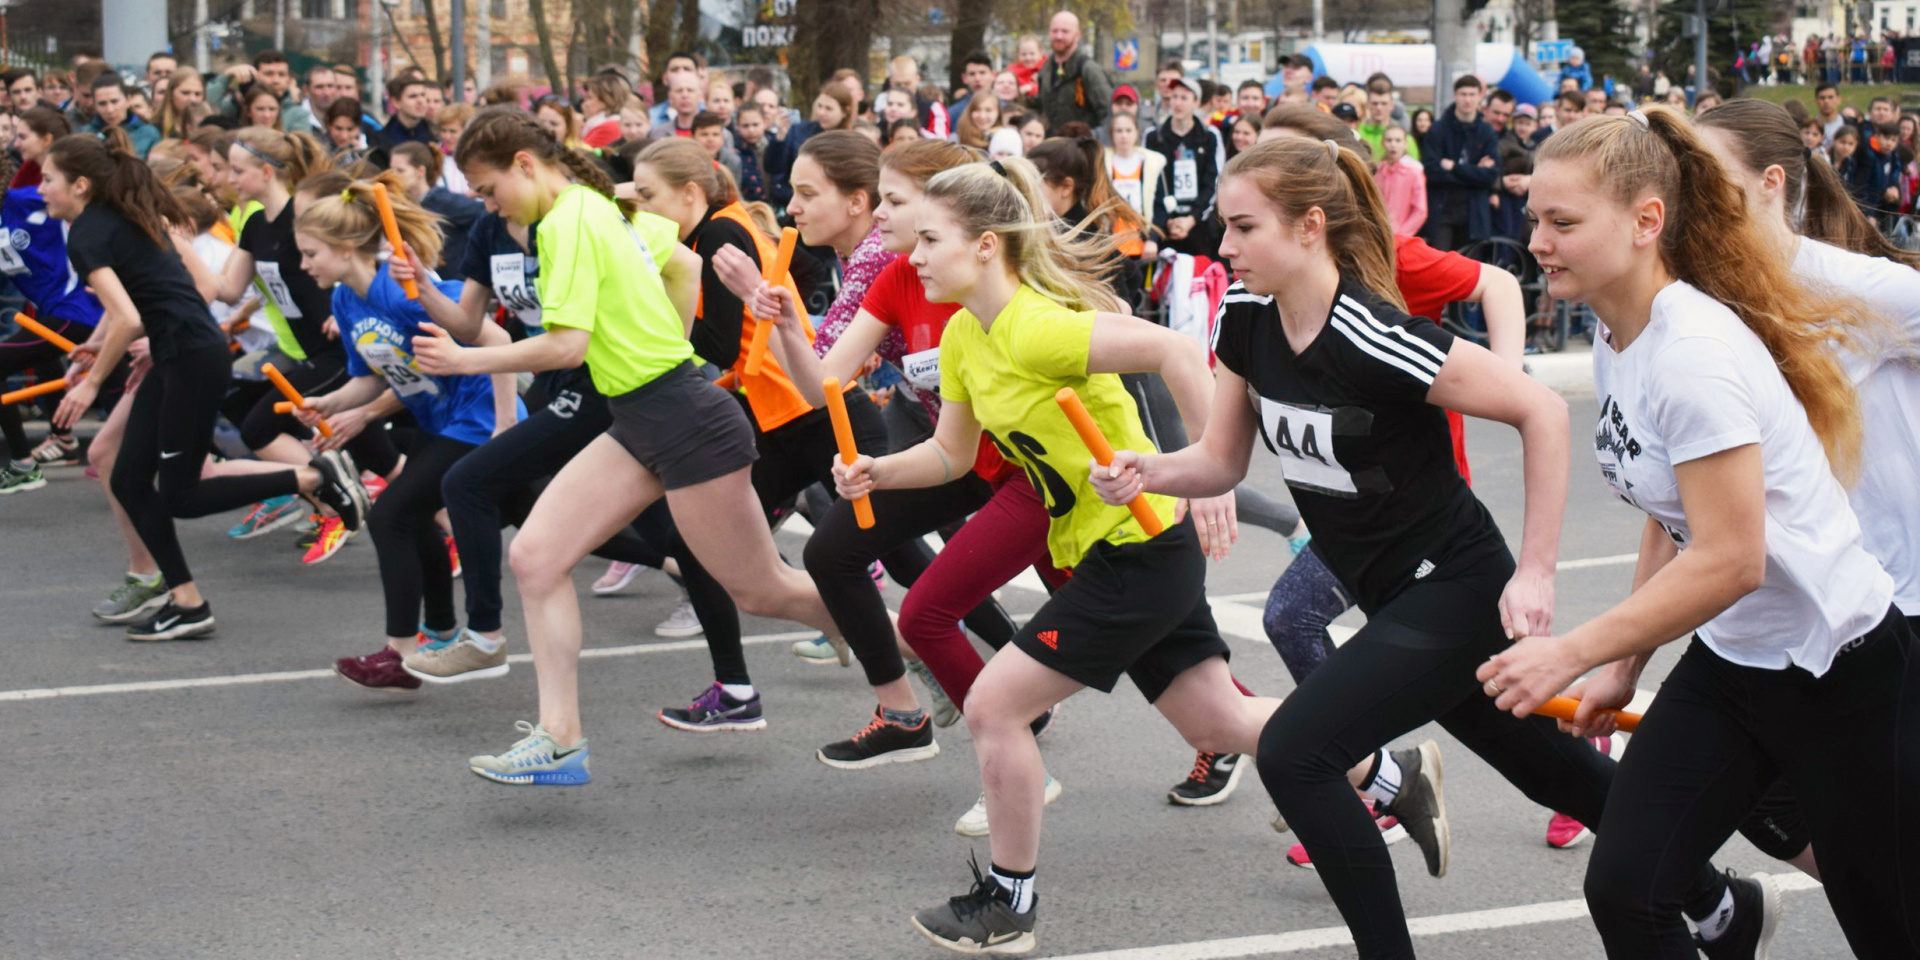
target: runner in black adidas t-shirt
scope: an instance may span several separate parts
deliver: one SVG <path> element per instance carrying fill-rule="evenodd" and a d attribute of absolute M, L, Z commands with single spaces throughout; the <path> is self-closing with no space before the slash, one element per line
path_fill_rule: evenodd
<path fill-rule="evenodd" d="M 1491 353 L 1402 311 L 1394 282 L 1391 232 L 1364 160 L 1327 142 L 1280 140 L 1258 145 L 1230 163 L 1219 197 L 1226 228 L 1221 248 L 1239 276 L 1218 332 L 1216 401 L 1202 442 L 1173 455 L 1118 454 L 1112 470 L 1095 468 L 1103 498 L 1120 503 L 1145 490 L 1184 496 L 1218 495 L 1243 479 L 1255 432 L 1278 455 L 1317 552 L 1367 614 L 1369 623 L 1303 682 L 1265 727 L 1258 756 L 1261 779 L 1310 854 L 1365 958 L 1413 956 L 1382 833 L 1347 782 L 1348 768 L 1381 745 L 1435 719 L 1537 802 L 1598 823 L 1614 763 L 1545 719 L 1519 720 L 1491 706 L 1474 676 L 1475 667 L 1518 637 L 1550 631 L 1553 575 L 1567 484 L 1569 433 L 1564 401 Z M 1527 484 L 1526 526 L 1518 569 L 1495 523 L 1455 470 L 1445 408 L 1513 424 L 1522 434 Z M 1360 789 L 1400 819 L 1425 852 L 1430 873 L 1444 875 L 1449 847 L 1438 750 L 1429 743 L 1379 755 Z"/>

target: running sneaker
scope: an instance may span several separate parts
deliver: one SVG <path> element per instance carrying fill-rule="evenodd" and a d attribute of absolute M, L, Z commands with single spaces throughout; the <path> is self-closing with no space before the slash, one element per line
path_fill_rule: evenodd
<path fill-rule="evenodd" d="M 1580 845 L 1592 837 L 1591 830 L 1571 816 L 1555 811 L 1547 827 L 1546 841 L 1549 846 L 1556 849 L 1567 849 Z M 1614 737 L 1589 737 L 1589 742 L 1604 755 L 1612 756 L 1617 752 Z"/>
<path fill-rule="evenodd" d="M 228 531 L 229 538 L 241 540 L 250 539 L 298 523 L 306 514 L 306 505 L 298 496 L 282 495 L 255 504 L 241 522 Z"/>
<path fill-rule="evenodd" d="M 916 726 L 910 728 L 884 718 L 881 709 L 876 707 L 873 718 L 865 728 L 848 739 L 830 744 L 817 751 L 817 757 L 823 764 L 839 769 L 852 770 L 931 759 L 939 754 L 940 748 L 933 738 L 931 718 L 925 718 Z"/>
<path fill-rule="evenodd" d="M 832 637 L 822 634 L 813 639 L 798 641 L 792 645 L 792 652 L 804 662 L 813 665 L 832 665 L 836 663 L 843 667 L 849 667 L 852 661 L 850 649 L 843 638 Z"/>
<path fill-rule="evenodd" d="M 1734 915 L 1727 928 L 1715 939 L 1708 941 L 1695 934 L 1695 946 L 1710 960 L 1767 960 L 1770 943 L 1775 933 L 1783 905 L 1779 890 L 1770 874 L 1758 873 L 1743 878 L 1729 868 L 1725 874 L 1734 900 Z"/>
<path fill-rule="evenodd" d="M 974 804 L 955 822 L 954 832 L 962 836 L 979 837 L 990 835 L 990 826 L 983 792 Z M 1043 805 L 1052 805 L 1062 794 L 1061 783 L 1048 774 L 1043 791 Z"/>
<path fill-rule="evenodd" d="M 366 489 L 370 503 L 377 500 L 387 487 L 389 483 L 386 479 L 374 474 L 363 472 L 361 476 L 362 485 Z"/>
<path fill-rule="evenodd" d="M 317 455 L 310 464 L 321 473 L 321 481 L 313 495 L 323 503 L 332 508 L 349 531 L 358 531 L 371 506 L 371 500 L 350 455 L 343 451 L 331 450 Z"/>
<path fill-rule="evenodd" d="M 495 782 L 512 785 L 576 786 L 590 783 L 588 742 L 584 738 L 572 748 L 563 748 L 541 726 L 516 720 L 515 727 L 526 735 L 503 754 L 496 756 L 476 756 L 469 759 L 469 769 L 475 774 Z"/>
<path fill-rule="evenodd" d="M 1311 532 L 1297 537 L 1292 537 L 1288 538 L 1288 543 L 1291 554 L 1297 556 L 1306 550 L 1310 544 L 1312 537 Z"/>
<path fill-rule="evenodd" d="M 453 537 L 449 534 L 445 539 L 445 543 L 449 556 L 451 577 L 455 579 L 461 578 L 463 574 L 463 569 L 457 547 Z"/>
<path fill-rule="evenodd" d="M 182 608 L 170 599 L 150 619 L 134 623 L 128 630 L 126 639 L 136 642 L 151 642 L 201 639 L 213 633 L 215 624 L 210 605 L 204 601 L 196 608 Z"/>
<path fill-rule="evenodd" d="M 1402 778 L 1399 793 L 1386 810 L 1394 815 L 1421 849 L 1430 874 L 1437 879 L 1446 875 L 1450 853 L 1450 832 L 1445 809 L 1443 772 L 1439 745 L 1429 739 L 1417 748 L 1393 751 L 1391 755 L 1401 768 Z"/>
<path fill-rule="evenodd" d="M 0 467 L 0 496 L 44 488 L 48 483 L 39 465 L 29 460 L 24 467 L 7 461 L 4 467 Z"/>
<path fill-rule="evenodd" d="M 928 667 L 920 659 L 906 662 L 907 669 L 920 680 L 929 697 L 929 713 L 935 727 L 944 728 L 951 726 L 961 718 L 961 710 L 946 694 Z M 824 634 L 820 640 L 825 640 Z"/>
<path fill-rule="evenodd" d="M 130 624 L 158 613 L 170 601 L 169 589 L 157 573 L 151 581 L 144 581 L 130 574 L 121 586 L 93 608 L 92 615 L 105 623 L 119 625 Z"/>
<path fill-rule="evenodd" d="M 1168 792 L 1169 803 L 1185 806 L 1209 806 L 1223 803 L 1230 797 L 1245 769 L 1245 756 L 1234 753 L 1198 752 L 1194 766 L 1188 777 Z"/>
<path fill-rule="evenodd" d="M 1404 827 L 1399 825 L 1397 818 L 1386 812 L 1372 800 L 1364 801 L 1381 832 L 1383 841 L 1390 846 L 1406 839 L 1408 835 Z M 1303 844 L 1296 844 L 1288 851 L 1286 859 L 1289 863 L 1295 866 L 1308 869 L 1315 869 L 1310 857 Z"/>
<path fill-rule="evenodd" d="M 358 657 L 343 658 L 335 662 L 335 671 L 351 683 L 370 690 L 396 693 L 416 691 L 421 687 L 421 681 L 406 671 L 402 665 L 402 655 L 389 646 L 384 646 L 373 654 Z"/>
<path fill-rule="evenodd" d="M 976 860 L 969 860 L 976 881 L 968 893 L 950 898 L 945 903 L 917 911 L 911 920 L 913 927 L 933 943 L 956 952 L 974 955 L 1011 955 L 1029 953 L 1037 944 L 1033 933 L 1037 912 L 1037 893 L 1025 913 L 1016 912 L 1011 905 L 1011 898 L 999 882 L 981 873 Z"/>
<path fill-rule="evenodd" d="M 505 676 L 509 671 L 508 657 L 504 642 L 492 653 L 485 652 L 474 640 L 470 632 L 462 630 L 454 641 L 423 644 L 416 651 L 402 656 L 401 664 L 406 673 L 429 683 L 449 684 Z"/>
<path fill-rule="evenodd" d="M 883 564 L 880 561 L 876 560 L 870 564 L 869 571 L 869 575 L 876 585 L 884 585 L 886 574 Z"/>
<path fill-rule="evenodd" d="M 55 467 L 78 466 L 81 462 L 80 446 L 77 439 L 70 435 L 50 434 L 45 440 L 31 451 L 31 459 L 40 466 L 48 468 Z"/>
<path fill-rule="evenodd" d="M 316 535 L 303 556 L 302 563 L 308 565 L 315 565 L 328 559 L 340 550 L 352 538 L 354 531 L 347 528 L 343 520 L 338 517 L 328 517 L 323 519 Z"/>
<path fill-rule="evenodd" d="M 695 612 L 690 600 L 683 597 L 682 601 L 677 605 L 668 618 L 659 623 L 654 629 L 656 636 L 668 638 L 689 638 L 703 636 L 704 628 Z"/>
<path fill-rule="evenodd" d="M 665 708 L 658 712 L 658 718 L 666 725 L 688 732 L 742 731 L 757 731 L 766 729 L 767 723 L 762 712 L 761 699 L 758 693 L 745 700 L 737 700 L 727 694 L 720 683 L 716 681 L 686 708 Z"/>
<path fill-rule="evenodd" d="M 625 589 L 636 577 L 641 569 L 639 565 L 617 561 L 612 561 L 604 574 L 591 585 L 592 592 L 597 595 L 604 596 L 616 594 Z"/>

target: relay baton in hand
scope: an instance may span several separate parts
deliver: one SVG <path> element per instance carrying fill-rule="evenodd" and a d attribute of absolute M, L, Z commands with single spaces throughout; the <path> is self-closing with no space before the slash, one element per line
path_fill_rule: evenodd
<path fill-rule="evenodd" d="M 291 405 L 288 412 L 293 408 L 305 406 L 306 401 L 302 396 L 272 363 L 264 363 L 261 368 L 263 372 L 273 384 L 288 400 Z M 324 437 L 331 437 L 334 432 L 323 417 L 318 423 L 318 428 Z"/>
<path fill-rule="evenodd" d="M 71 353 L 76 349 L 76 345 L 68 339 L 22 313 L 16 313 L 13 319 L 16 324 L 27 330 L 36 334 L 66 353 Z"/>
<path fill-rule="evenodd" d="M 1539 715 L 1570 722 L 1574 720 L 1580 701 L 1566 697 L 1556 696 L 1537 707 L 1533 712 Z M 1613 714 L 1618 729 L 1625 732 L 1634 732 L 1642 714 L 1610 709 L 1600 711 L 1595 715 Z"/>
<path fill-rule="evenodd" d="M 774 284 L 783 283 L 788 275 L 792 258 L 798 241 L 798 232 L 794 227 L 783 228 L 774 264 L 763 275 L 767 283 Z M 769 344 L 769 339 L 775 318 L 756 318 L 756 325 L 749 347 L 744 372 L 750 376 L 759 376 Z"/>
<path fill-rule="evenodd" d="M 67 387 L 67 378 L 61 378 L 56 380 L 46 381 L 15 391 L 0 395 L 0 405 L 6 405 L 32 399 L 41 396 L 61 391 Z"/>
<path fill-rule="evenodd" d="M 373 188 L 374 198 L 384 232 L 392 249 L 392 254 L 395 258 L 404 256 L 403 243 L 386 184 L 374 183 Z M 401 285 L 408 298 L 416 300 L 420 297 L 417 281 L 413 279 L 401 280 Z"/>
<path fill-rule="evenodd" d="M 842 464 L 851 465 L 858 455 L 840 381 L 836 378 L 831 377 L 824 379 L 823 386 Z M 853 498 L 853 507 L 859 529 L 871 529 L 875 524 L 875 518 L 868 496 Z"/>
<path fill-rule="evenodd" d="M 72 353 L 77 347 L 73 342 L 23 313 L 16 313 L 13 319 L 17 325 L 37 335 L 66 353 Z M 12 404 L 63 390 L 67 384 L 66 378 L 61 378 L 0 395 L 0 405 Z"/>
<path fill-rule="evenodd" d="M 1074 390 L 1063 386 L 1056 394 L 1056 400 L 1097 463 L 1103 466 L 1110 465 L 1114 455 L 1112 448 Z M 1143 493 L 1130 501 L 1128 507 L 1149 536 L 1158 536 L 1165 528 Z"/>

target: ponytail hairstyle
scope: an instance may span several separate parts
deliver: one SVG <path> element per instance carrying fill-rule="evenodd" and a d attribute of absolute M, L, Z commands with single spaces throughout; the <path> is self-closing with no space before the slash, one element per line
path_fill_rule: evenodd
<path fill-rule="evenodd" d="M 385 234 L 374 196 L 374 185 L 382 183 L 386 188 L 402 240 L 413 249 L 421 262 L 430 266 L 439 263 L 442 241 L 437 216 L 424 210 L 406 196 L 398 175 L 388 171 L 371 180 L 354 180 L 341 192 L 322 196 L 297 217 L 294 228 L 330 245 L 350 247 L 361 255 L 376 256 Z"/>
<path fill-rule="evenodd" d="M 246 127 L 232 133 L 233 142 L 268 168 L 290 193 L 298 184 L 314 174 L 330 168 L 332 164 L 322 146 L 309 135 L 300 132 L 292 133 L 261 127 Z"/>
<path fill-rule="evenodd" d="M 616 204 L 624 217 L 630 218 L 637 208 L 632 201 L 616 197 L 612 180 L 605 171 L 581 151 L 562 147 L 530 114 L 513 106 L 499 105 L 485 108 L 477 112 L 460 137 L 454 153 L 456 165 L 464 169 L 475 163 L 504 171 L 510 168 L 516 155 L 525 152 L 538 162 L 560 170 L 576 182 L 592 189 Z"/>
<path fill-rule="evenodd" d="M 1014 269 L 1020 282 L 1069 310 L 1128 313 L 1128 307 L 1110 289 L 1106 279 L 1116 258 L 1111 237 L 1088 237 L 1082 231 L 1057 232 L 1050 216 L 1037 216 L 1035 211 L 1045 211 L 1038 172 L 1027 159 L 1010 157 L 991 164 L 970 164 L 939 173 L 928 182 L 924 200 L 943 206 L 970 237 L 992 232 L 1002 240 L 1008 264 Z"/>
<path fill-rule="evenodd" d="M 1758 174 L 1775 165 L 1785 172 L 1785 196 L 1787 223 L 1805 236 L 1865 255 L 1888 259 L 1920 269 L 1920 254 L 1897 248 L 1864 216 L 1829 163 L 1814 161 L 1787 109 L 1756 99 L 1738 98 L 1694 118 L 1695 126 L 1726 130 L 1737 161 L 1750 173 Z"/>
<path fill-rule="evenodd" d="M 317 200 L 323 197 L 338 195 L 349 187 L 357 179 L 374 179 L 377 175 L 377 171 L 368 173 L 365 177 L 356 177 L 337 167 L 316 174 L 302 181 L 294 191 L 294 197 L 304 197 L 310 200 Z"/>
<path fill-rule="evenodd" d="M 715 162 L 712 156 L 692 140 L 681 137 L 664 137 L 650 142 L 633 157 L 635 168 L 643 164 L 651 167 L 671 188 L 678 189 L 690 183 L 699 186 L 706 196 L 710 207 L 725 206 L 739 200 L 737 187 L 729 172 Z"/>
<path fill-rule="evenodd" d="M 97 135 L 102 142 L 111 152 L 137 154 L 123 125 L 116 124 L 103 130 Z"/>
<path fill-rule="evenodd" d="M 1103 146 L 1089 135 L 1070 140 L 1062 137 L 1048 138 L 1026 154 L 1047 183 L 1056 185 L 1063 179 L 1071 179 L 1074 186 L 1073 204 L 1089 210 L 1087 221 L 1097 229 L 1108 233 L 1137 232 L 1142 226 L 1139 215 L 1115 191 L 1108 173 Z"/>
<path fill-rule="evenodd" d="M 164 180 L 170 191 L 181 206 L 183 217 L 182 225 L 189 228 L 197 235 L 206 233 L 223 219 L 222 212 L 211 197 L 197 169 L 191 163 L 182 165 Z"/>
<path fill-rule="evenodd" d="M 1846 481 L 1856 474 L 1860 449 L 1861 417 L 1853 385 L 1836 360 L 1829 342 L 1848 339 L 1839 327 L 1855 328 L 1875 321 L 1859 301 L 1816 293 L 1793 277 L 1791 266 L 1748 217 L 1744 193 L 1693 131 L 1684 115 L 1670 108 L 1654 106 L 1626 117 L 1590 117 L 1558 131 L 1541 146 L 1537 165 L 1553 161 L 1591 164 L 1596 188 L 1609 191 L 1613 202 L 1625 206 L 1648 194 L 1663 200 L 1667 212 L 1658 250 L 1668 271 L 1732 310 L 1766 345 L 1822 442 L 1835 475 Z"/>
<path fill-rule="evenodd" d="M 1405 310 L 1395 273 L 1395 245 L 1384 202 L 1370 171 L 1370 161 L 1356 151 L 1333 141 L 1286 137 L 1262 142 L 1242 152 L 1227 164 L 1222 180 L 1246 176 L 1288 220 L 1297 220 L 1316 207 L 1324 213 L 1327 248 L 1342 276 L 1358 280 L 1375 296 Z"/>
<path fill-rule="evenodd" d="M 951 141 L 925 139 L 899 145 L 884 156 L 881 162 L 882 167 L 907 177 L 922 189 L 936 175 L 946 170 L 983 160 L 984 156 L 978 151 Z"/>
<path fill-rule="evenodd" d="M 843 194 L 850 196 L 857 192 L 865 194 L 867 211 L 871 212 L 878 203 L 878 180 L 882 154 L 878 146 L 864 135 L 851 130 L 823 131 L 810 137 L 801 146 L 798 156 L 811 158 L 818 164 L 829 181 Z"/>
<path fill-rule="evenodd" d="M 185 224 L 188 219 L 180 204 L 145 163 L 129 150 L 115 150 L 91 135 L 75 134 L 56 140 L 45 159 L 70 180 L 84 178 L 89 181 L 88 202 L 104 204 L 137 227 L 158 247 L 170 250 L 169 223 Z"/>

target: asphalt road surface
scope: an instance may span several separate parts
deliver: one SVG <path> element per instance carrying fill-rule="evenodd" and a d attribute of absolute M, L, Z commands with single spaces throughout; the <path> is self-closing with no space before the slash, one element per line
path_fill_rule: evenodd
<path fill-rule="evenodd" d="M 372 548 L 363 539 L 318 568 L 302 568 L 291 530 L 244 543 L 223 536 L 235 516 L 182 523 L 182 540 L 221 626 L 211 642 L 137 645 L 86 613 L 119 579 L 124 562 L 96 487 L 69 468 L 45 490 L 0 499 L 0 725 L 9 739 L 0 791 L 0 958 L 774 958 L 944 957 L 905 923 L 913 910 L 966 890 L 968 852 L 987 848 L 950 830 L 979 789 L 965 724 L 939 732 L 942 755 L 929 762 L 844 773 L 816 762 L 814 749 L 858 730 L 873 706 L 858 670 L 804 665 L 786 651 L 796 624 L 748 619 L 749 660 L 771 721 L 765 733 L 692 735 L 663 726 L 654 712 L 693 698 L 712 677 L 703 645 L 652 636 L 678 598 L 668 580 L 650 572 L 614 599 L 585 595 L 601 564 L 578 571 L 590 655 L 580 682 L 596 780 L 584 788 L 513 788 L 482 781 L 465 769 L 468 755 L 503 751 L 517 736 L 511 721 L 535 717 L 534 672 L 522 661 L 504 678 L 398 696 L 371 695 L 330 675 L 331 661 L 381 645 L 380 595 Z M 1336 912 L 1314 872 L 1291 867 L 1256 777 L 1247 777 L 1229 803 L 1205 810 L 1169 806 L 1164 794 L 1189 771 L 1193 754 L 1125 682 L 1111 695 L 1077 695 L 1041 745 L 1066 793 L 1048 812 L 1038 879 L 1040 955 L 1122 960 L 1352 956 Z M 1454 845 L 1449 876 L 1429 879 L 1411 842 L 1393 850 L 1423 958 L 1602 957 L 1579 896 L 1588 847 L 1555 852 L 1542 841 L 1548 816 L 1435 727 L 1423 729 L 1445 747 Z M 1578 457 L 1563 544 L 1557 624 L 1575 625 L 1625 594 L 1641 521 L 1605 492 L 1589 457 Z M 1282 537 L 1251 529 L 1208 581 L 1240 677 L 1263 693 L 1284 694 L 1292 683 L 1259 632 L 1259 599 L 1290 559 Z M 1849 955 L 1819 888 L 1735 838 L 1720 855 L 1722 865 L 1794 875 L 1774 956 L 1811 959 Z M 1468 427 L 1477 487 L 1512 538 L 1520 532 L 1519 447 L 1512 431 L 1476 422 Z M 1003 592 L 1009 610 L 1031 612 L 1042 596 L 1014 585 Z M 516 652 L 525 648 L 512 584 L 506 619 Z M 1576 439 L 1595 415 L 1590 398 L 1573 401 Z M 1256 483 L 1281 491 L 1272 461 L 1255 459 Z M 1669 651 L 1647 673 L 1651 687 L 1674 660 Z M 788 529 L 780 546 L 797 559 L 802 540 Z M 1863 795 L 1860 815 L 1881 816 Z"/>

